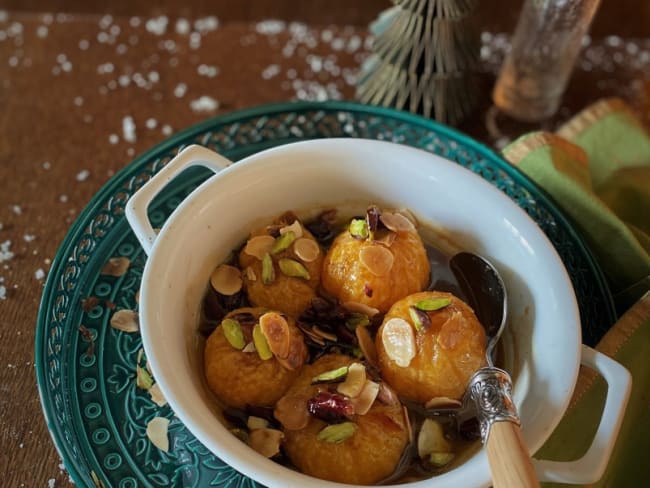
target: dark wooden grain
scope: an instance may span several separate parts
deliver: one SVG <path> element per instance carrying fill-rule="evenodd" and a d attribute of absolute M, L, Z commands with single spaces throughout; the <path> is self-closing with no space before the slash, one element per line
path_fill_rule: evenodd
<path fill-rule="evenodd" d="M 299 76 L 307 76 L 304 58 L 284 58 L 279 47 L 259 38 L 254 47 L 243 46 L 241 41 L 255 31 L 249 22 L 270 17 L 302 20 L 315 25 L 331 24 L 363 26 L 389 3 L 378 0 L 283 1 L 265 0 L 241 2 L 211 1 L 175 2 L 123 1 L 99 3 L 76 0 L 43 0 L 39 1 L 5 0 L 0 7 L 9 11 L 9 20 L 0 23 L 0 31 L 16 20 L 24 26 L 22 45 L 5 38 L 0 46 L 0 243 L 10 240 L 14 258 L 0 265 L 1 285 L 8 287 L 6 300 L 0 300 L 0 486 L 5 487 L 45 487 L 50 479 L 57 487 L 69 484 L 45 426 L 36 387 L 33 352 L 35 324 L 43 282 L 34 276 L 38 269 L 46 271 L 73 219 L 108 179 L 137 155 L 165 139 L 160 126 L 168 123 L 175 131 L 215 114 L 268 102 L 287 100 L 295 95 L 276 77 L 264 81 L 259 74 L 271 63 L 298 70 Z M 146 34 L 139 27 L 139 43 L 118 57 L 114 46 L 94 43 L 88 51 L 79 50 L 79 39 L 96 39 L 100 14 L 111 11 L 124 34 L 135 30 L 128 25 L 129 16 L 159 12 L 192 16 L 215 14 L 223 21 L 219 30 L 205 37 L 199 50 L 187 50 L 187 40 L 171 30 L 163 37 L 184 46 L 177 56 L 180 65 L 171 68 L 168 55 L 157 44 L 163 39 Z M 650 2 L 605 0 L 593 30 L 598 35 L 648 36 Z M 159 74 L 160 82 L 149 92 L 131 85 L 101 94 L 97 88 L 117 75 L 103 76 L 97 73 L 98 64 L 112 62 L 116 70 L 141 69 L 142 61 L 157 53 L 159 60 L 150 64 Z M 496 0 L 484 18 L 486 30 L 510 30 L 516 18 L 518 1 Z M 571 112 L 609 92 L 590 87 L 578 76 L 569 89 L 566 107 Z M 492 80 L 488 74 L 484 82 L 483 106 L 461 128 L 488 143 L 483 119 Z M 208 94 L 221 101 L 221 108 L 215 113 L 194 113 L 188 101 Z M 35 35 L 38 27 L 43 25 L 42 12 L 76 12 L 62 23 L 53 21 L 44 40 Z M 122 118 L 131 115 L 137 127 L 137 141 L 131 144 L 122 140 Z M 51 73 L 61 53 L 74 64 L 71 72 L 56 76 Z M 198 63 L 220 66 L 220 74 L 213 79 L 197 74 Z M 338 52 L 337 65 L 354 69 L 359 64 L 352 54 Z M 174 89 L 180 81 L 188 84 L 188 94 L 181 99 L 173 95 Z M 353 87 L 343 84 L 340 89 L 345 98 L 353 98 Z M 145 121 L 153 117 L 159 122 L 155 130 L 145 128 Z M 333 51 L 323 43 L 313 51 L 325 55 Z M 109 144 L 109 134 L 119 134 L 119 144 Z M 78 182 L 76 175 L 87 169 L 89 178 Z M 17 67 L 10 66 L 12 56 L 20 59 Z M 277 38 L 281 46 L 286 41 L 284 33 Z M 84 98 L 81 106 L 74 103 L 76 97 Z"/>

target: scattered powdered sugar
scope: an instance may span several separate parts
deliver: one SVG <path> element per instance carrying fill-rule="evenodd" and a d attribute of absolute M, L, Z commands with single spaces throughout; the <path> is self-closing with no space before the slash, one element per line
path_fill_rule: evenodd
<path fill-rule="evenodd" d="M 194 29 L 200 33 L 204 34 L 208 32 L 216 30 L 218 28 L 219 24 L 218 18 L 213 16 L 207 16 L 209 17 L 200 18 L 194 21 Z"/>
<path fill-rule="evenodd" d="M 191 25 L 189 21 L 187 19 L 183 18 L 179 18 L 176 22 L 175 27 L 176 32 L 180 35 L 188 35 L 191 29 Z"/>
<path fill-rule="evenodd" d="M 262 72 L 262 78 L 266 80 L 266 79 L 270 79 L 276 76 L 280 73 L 280 66 L 276 64 L 274 64 L 267 66 Z"/>
<path fill-rule="evenodd" d="M 48 478 L 48 488 L 54 488 L 55 486 L 56 480 L 54 478 L 50 478 L 49 480 Z"/>
<path fill-rule="evenodd" d="M 146 30 L 151 33 L 155 35 L 160 36 L 164 35 L 166 31 L 168 23 L 168 18 L 165 16 L 161 16 L 153 18 L 147 20 L 145 26 Z"/>
<path fill-rule="evenodd" d="M 11 260 L 14 256 L 14 254 L 10 249 L 12 244 L 10 240 L 7 240 L 1 243 L 0 244 L 0 263 Z"/>
<path fill-rule="evenodd" d="M 48 170 L 51 168 L 51 163 L 48 161 L 46 161 L 42 163 L 42 165 L 43 169 Z"/>
<path fill-rule="evenodd" d="M 219 107 L 219 102 L 216 100 L 209 96 L 202 96 L 197 99 L 190 102 L 190 106 L 193 112 L 197 113 L 204 112 L 211 112 L 217 110 Z"/>
<path fill-rule="evenodd" d="M 37 28 L 36 33 L 39 38 L 46 38 L 48 34 L 48 27 L 44 25 L 42 25 Z"/>
<path fill-rule="evenodd" d="M 184 83 L 180 83 L 175 87 L 174 91 L 174 95 L 179 98 L 182 98 L 185 94 L 187 90 L 187 85 Z"/>
<path fill-rule="evenodd" d="M 146 120 L 145 124 L 146 128 L 151 129 L 155 129 L 157 126 L 157 120 L 154 118 L 150 118 Z"/>
<path fill-rule="evenodd" d="M 13 205 L 12 208 L 13 212 L 18 215 L 21 215 L 22 213 L 22 208 L 18 205 Z"/>
<path fill-rule="evenodd" d="M 5 286 L 4 285 L 0 285 L 0 300 L 5 300 L 6 298 L 6 294 L 7 290 Z"/>
<path fill-rule="evenodd" d="M 205 65 L 207 64 L 202 64 L 198 66 L 197 71 L 199 75 L 204 76 L 211 78 L 215 77 L 219 72 L 219 68 L 215 66 Z"/>
<path fill-rule="evenodd" d="M 265 20 L 257 23 L 255 29 L 259 34 L 268 35 L 276 35 L 284 31 L 286 27 L 286 23 L 283 21 L 271 19 L 272 20 Z"/>
<path fill-rule="evenodd" d="M 23 237 L 23 238 L 25 241 L 26 242 L 31 242 L 35 240 L 35 236 L 30 234 L 25 234 Z"/>
<path fill-rule="evenodd" d="M 113 145 L 117 144 L 119 141 L 119 136 L 116 134 L 110 134 L 108 139 L 110 144 Z"/>
<path fill-rule="evenodd" d="M 123 139 L 127 142 L 132 143 L 136 141 L 136 127 L 132 117 L 131 116 L 127 116 L 123 118 L 122 123 Z"/>
<path fill-rule="evenodd" d="M 84 181 L 88 178 L 90 174 L 89 170 L 84 169 L 77 173 L 76 178 L 76 180 L 80 182 Z"/>
<path fill-rule="evenodd" d="M 163 125 L 161 130 L 163 135 L 168 136 L 172 134 L 173 132 L 173 130 L 171 126 L 167 124 Z"/>
<path fill-rule="evenodd" d="M 40 268 L 35 271 L 35 278 L 38 280 L 42 280 L 45 276 L 45 271 L 41 268 Z"/>

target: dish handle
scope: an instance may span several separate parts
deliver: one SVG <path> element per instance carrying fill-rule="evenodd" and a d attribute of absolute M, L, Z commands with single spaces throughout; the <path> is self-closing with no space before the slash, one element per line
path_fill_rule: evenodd
<path fill-rule="evenodd" d="M 125 211 L 127 219 L 136 236 L 147 255 L 151 253 L 157 234 L 154 230 L 148 217 L 148 207 L 156 195 L 181 173 L 192 166 L 203 166 L 217 173 L 233 163 L 230 160 L 202 146 L 196 145 L 191 145 L 181 151 L 128 200 Z"/>
<path fill-rule="evenodd" d="M 568 462 L 562 462 L 543 460 L 532 460 L 541 482 L 554 482 L 574 484 L 591 484 L 597 482 L 604 473 L 621 426 L 630 393 L 632 381 L 631 375 L 622 365 L 603 354 L 587 346 L 582 346 L 581 364 L 598 372 L 605 380 L 608 386 L 605 404 L 599 425 L 591 445 L 583 457 L 577 460 Z"/>

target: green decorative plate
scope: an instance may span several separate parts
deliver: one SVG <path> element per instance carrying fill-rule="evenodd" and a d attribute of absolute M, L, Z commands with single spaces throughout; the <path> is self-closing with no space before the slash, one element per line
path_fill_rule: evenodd
<path fill-rule="evenodd" d="M 506 193 L 540 225 L 558 250 L 572 279 L 579 302 L 585 343 L 593 346 L 615 320 L 613 304 L 601 272 L 579 236 L 543 192 L 486 147 L 451 129 L 407 113 L 350 103 L 328 102 L 279 104 L 245 110 L 203 122 L 180 133 L 136 159 L 114 177 L 97 194 L 75 222 L 57 253 L 44 291 L 37 325 L 35 351 L 38 384 L 48 427 L 71 477 L 78 485 L 129 488 L 140 486 L 201 486 L 254 487 L 258 484 L 238 473 L 213 455 L 175 418 L 169 406 L 157 407 L 146 392 L 136 387 L 135 363 L 142 343 L 138 334 L 117 331 L 108 324 L 114 308 L 137 309 L 136 296 L 146 257 L 123 216 L 127 199 L 183 147 L 198 142 L 234 160 L 273 146 L 308 139 L 328 137 L 356 137 L 387 140 L 418 147 L 457 162 L 482 176 Z M 149 217 L 159 227 L 179 203 L 208 175 L 190 172 L 154 201 Z M 146 435 L 146 424 L 153 416 L 169 417 L 170 450 L 166 454 L 152 445 Z M 117 277 L 99 273 L 109 257 L 126 256 L 131 263 L 125 275 Z M 95 303 L 83 302 L 88 297 L 96 297 Z"/>

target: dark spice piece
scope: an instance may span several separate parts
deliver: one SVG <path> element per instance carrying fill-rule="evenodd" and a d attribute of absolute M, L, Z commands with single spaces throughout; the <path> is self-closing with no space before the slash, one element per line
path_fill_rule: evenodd
<path fill-rule="evenodd" d="M 89 312 L 95 308 L 100 302 L 98 298 L 94 296 L 90 296 L 81 300 L 81 304 L 83 312 Z"/>
<path fill-rule="evenodd" d="M 87 347 L 86 354 L 88 357 L 94 355 L 94 350 L 95 344 L 91 332 L 82 324 L 79 325 L 79 330 L 82 337 L 85 341 L 89 342 L 88 349 Z"/>
<path fill-rule="evenodd" d="M 337 212 L 336 209 L 330 209 L 322 212 L 316 217 L 316 219 L 305 226 L 320 244 L 327 245 L 333 239 L 336 234 L 334 230 Z"/>
<path fill-rule="evenodd" d="M 363 290 L 365 295 L 370 298 L 373 296 L 373 289 L 366 283 L 365 282 Z"/>
<path fill-rule="evenodd" d="M 374 238 L 374 233 L 377 231 L 379 223 L 379 219 L 381 212 L 377 206 L 373 205 L 368 207 L 366 215 L 366 220 L 369 232 L 369 238 L 372 239 Z"/>

